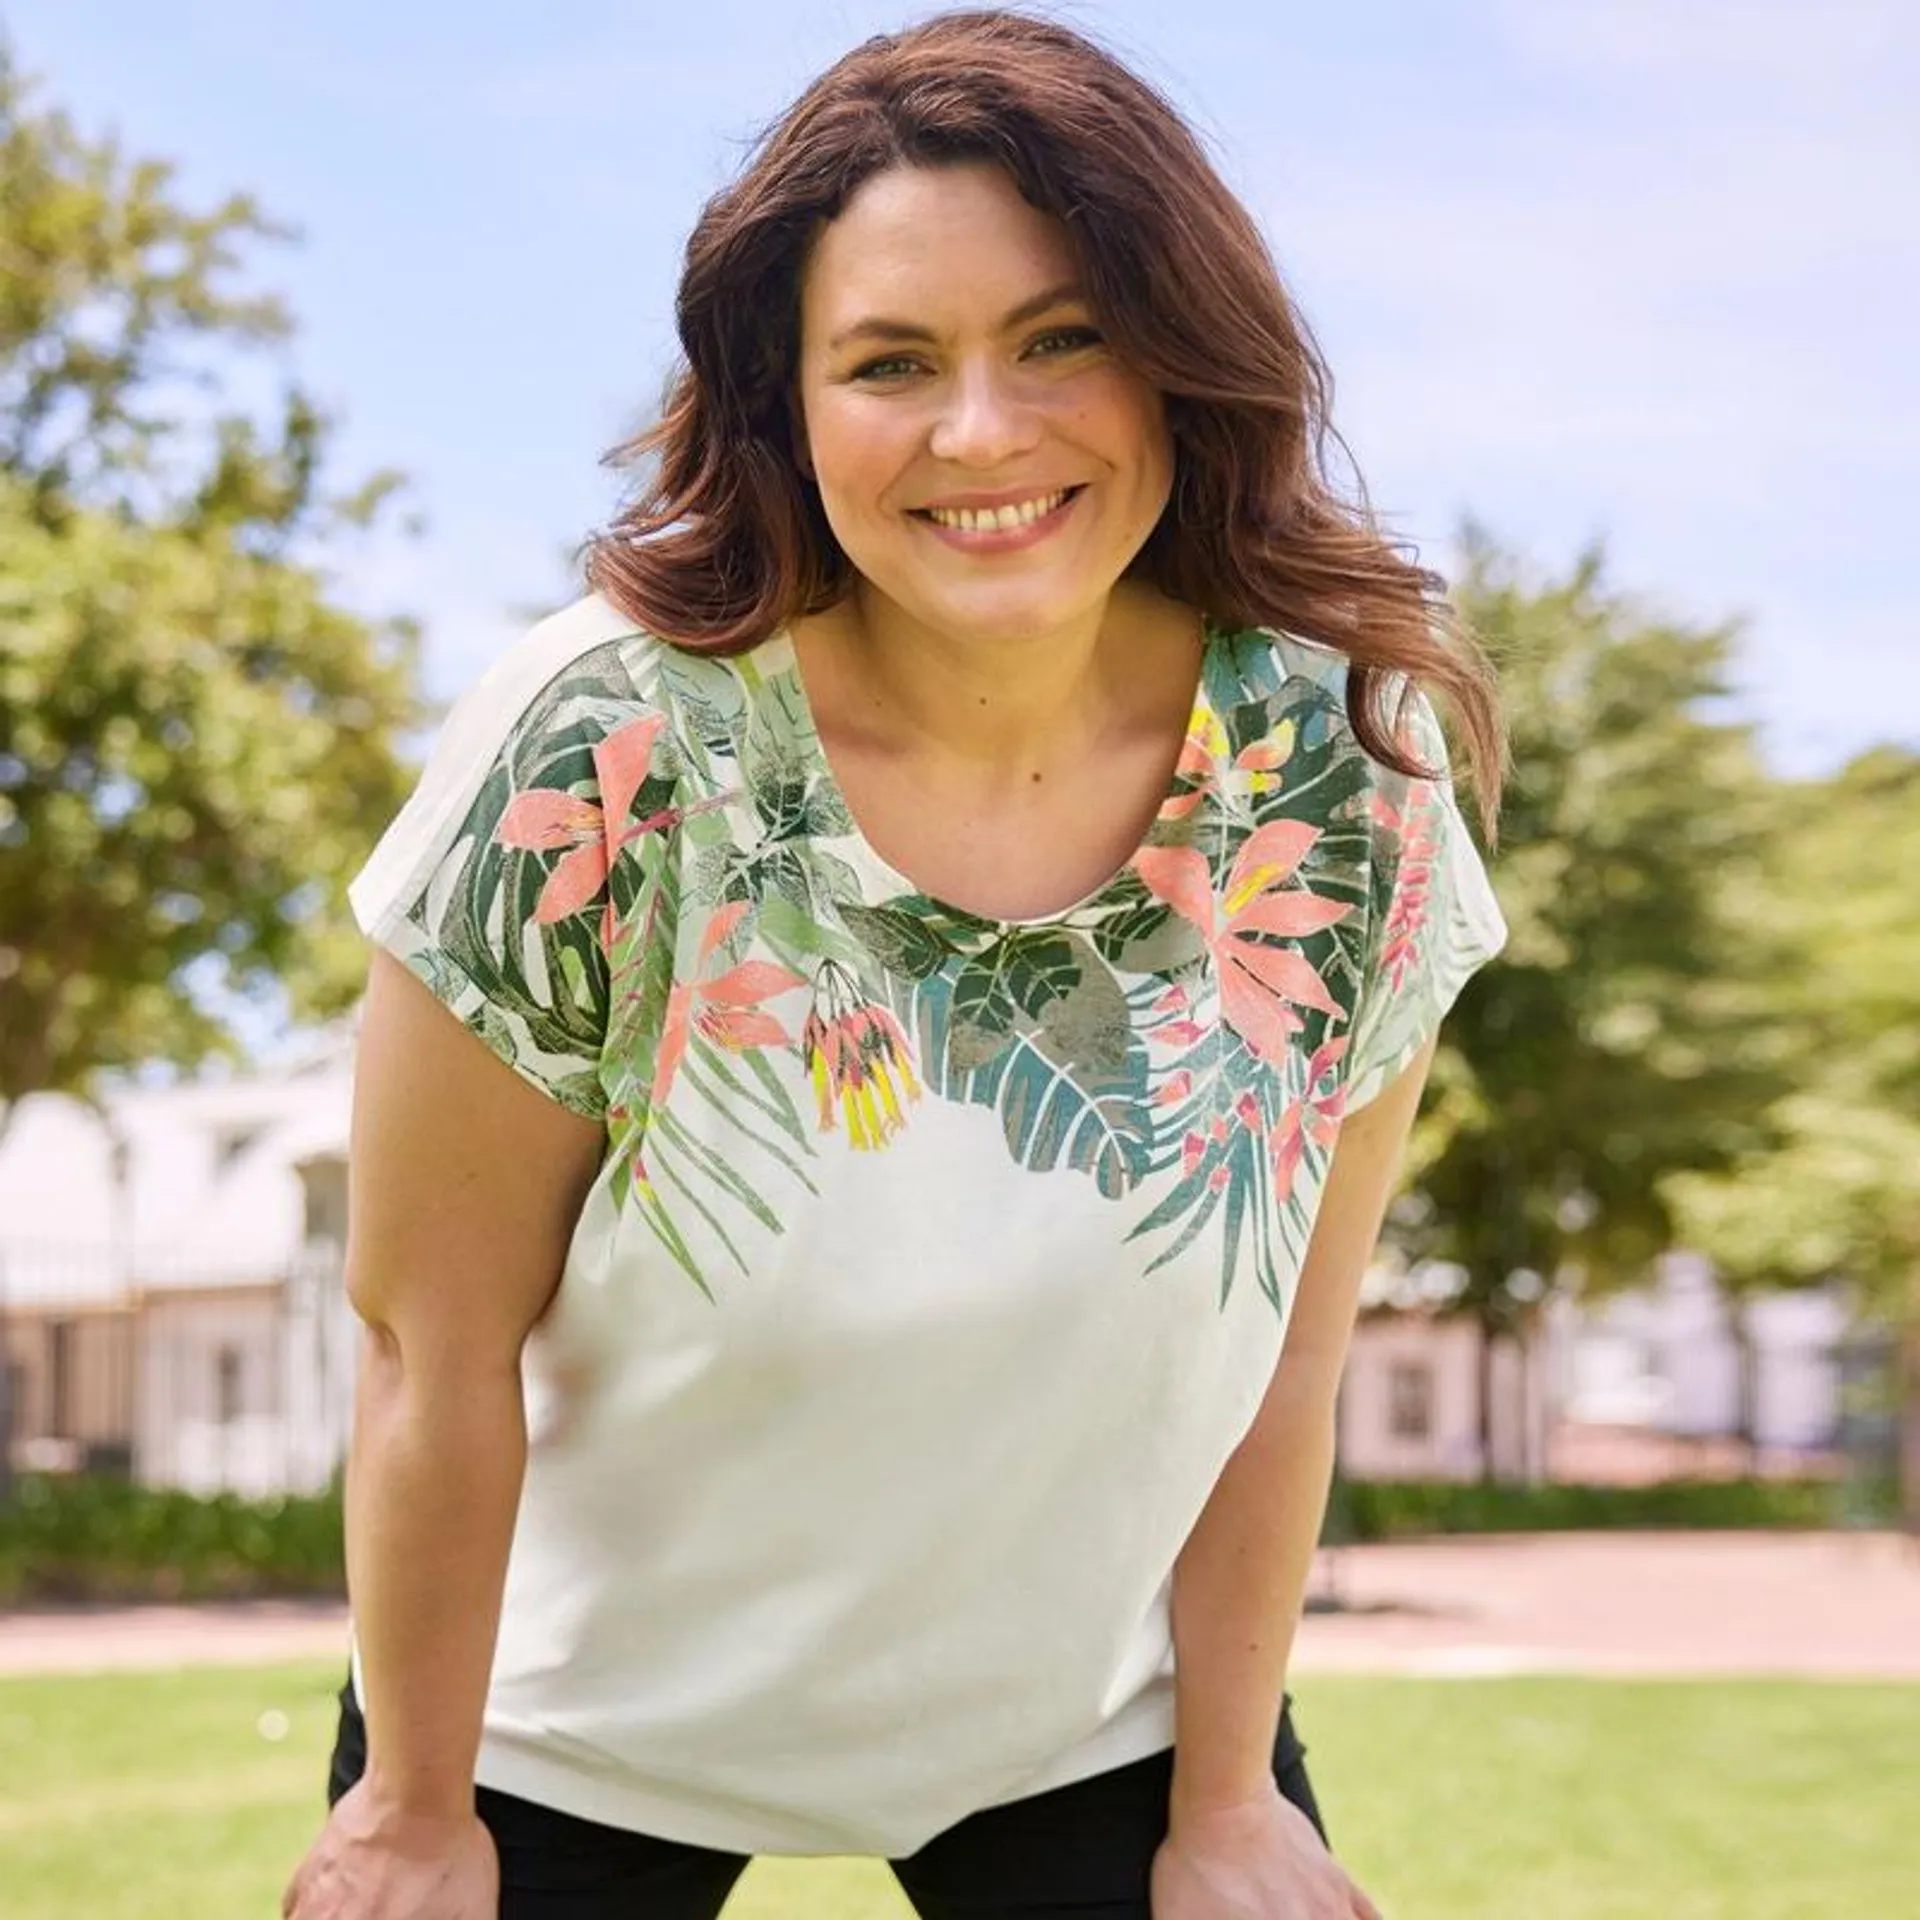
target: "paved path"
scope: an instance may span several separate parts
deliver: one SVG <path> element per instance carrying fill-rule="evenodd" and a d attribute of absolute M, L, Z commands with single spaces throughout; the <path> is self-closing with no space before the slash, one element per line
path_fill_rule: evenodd
<path fill-rule="evenodd" d="M 337 1654 L 344 1664 L 347 1645 L 346 1611 L 337 1601 L 269 1601 L 107 1608 L 48 1608 L 0 1612 L 0 1675 L 166 1668 L 190 1665 L 245 1665 Z"/>
<path fill-rule="evenodd" d="M 1920 1545 L 1886 1534 L 1553 1534 L 1348 1547 L 1321 1557 L 1296 1649 L 1295 1670 L 1467 1676 L 1523 1672 L 1672 1675 L 1771 1675 L 1920 1681 Z M 0 1674 L 251 1663 L 311 1656 L 345 1658 L 345 1615 L 339 1605 L 322 1602 L 261 1602 L 238 1605 L 0 1612 Z"/>
<path fill-rule="evenodd" d="M 1920 1544 L 1889 1534 L 1645 1534 L 1516 1536 L 1375 1545 L 1323 1554 L 1309 1595 L 1314 1604 L 1335 1597 L 1337 1611 L 1311 1606 L 1296 1643 L 1295 1669 L 1464 1676 L 1522 1672 L 1920 1679 Z"/>

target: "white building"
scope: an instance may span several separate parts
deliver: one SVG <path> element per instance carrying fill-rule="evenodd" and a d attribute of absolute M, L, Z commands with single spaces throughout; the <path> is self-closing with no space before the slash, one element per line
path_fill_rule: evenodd
<path fill-rule="evenodd" d="M 1845 1302 L 1837 1289 L 1781 1293 L 1733 1303 L 1716 1286 L 1709 1263 L 1691 1254 L 1672 1254 L 1662 1261 L 1657 1285 L 1595 1304 L 1559 1345 L 1557 1390 L 1565 1418 L 1592 1423 L 1645 1425 L 1685 1439 L 1735 1434 L 1742 1426 L 1742 1367 L 1748 1366 L 1748 1424 L 1753 1442 L 1764 1450 L 1809 1452 L 1831 1445 L 1840 1412 L 1833 1353 L 1849 1327 Z"/>
<path fill-rule="evenodd" d="M 1742 1430 L 1742 1369 L 1747 1369 L 1747 1436 L 1756 1450 L 1779 1461 L 1832 1448 L 1841 1413 L 1837 1348 L 1849 1329 L 1846 1305 L 1838 1288 L 1764 1296 L 1736 1305 L 1720 1292 L 1704 1259 L 1678 1252 L 1661 1261 L 1652 1285 L 1586 1304 L 1558 1299 L 1539 1318 L 1523 1355 L 1518 1339 L 1497 1343 L 1490 1367 L 1492 1468 L 1499 1478 L 1540 1479 L 1578 1433 L 1681 1443 L 1730 1438 Z M 1339 1435 L 1342 1469 L 1350 1478 L 1464 1480 L 1480 1476 L 1482 1361 L 1479 1330 L 1393 1275 L 1368 1288 L 1342 1389 Z"/>
<path fill-rule="evenodd" d="M 337 1174 L 347 1129 L 351 1061 L 339 1041 L 303 1065 L 271 1074 L 115 1091 L 97 1107 L 49 1094 L 23 1100 L 0 1143 L 0 1313 L 12 1379 L 14 1458 L 20 1466 L 117 1465 L 148 1483 L 259 1494 L 324 1486 L 345 1442 L 355 1332 L 338 1283 L 337 1249 L 344 1237 L 344 1184 Z"/>

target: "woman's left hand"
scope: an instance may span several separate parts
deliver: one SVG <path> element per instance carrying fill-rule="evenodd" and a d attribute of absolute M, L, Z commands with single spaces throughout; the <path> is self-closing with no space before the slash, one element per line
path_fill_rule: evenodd
<path fill-rule="evenodd" d="M 1154 1861 L 1151 1876 L 1152 1920 L 1381 1920 L 1379 1911 L 1333 1859 L 1310 1821 L 1275 1789 L 1251 1801 L 1176 1818 Z"/>

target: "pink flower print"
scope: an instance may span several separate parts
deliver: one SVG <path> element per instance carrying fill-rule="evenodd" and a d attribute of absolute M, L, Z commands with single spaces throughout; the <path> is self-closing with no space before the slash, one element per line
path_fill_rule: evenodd
<path fill-rule="evenodd" d="M 1164 1046 L 1185 1050 L 1204 1037 L 1204 1028 L 1192 1019 L 1192 1002 L 1185 988 L 1176 983 L 1153 1002 L 1150 1011 L 1156 1018 L 1145 1030 L 1149 1040 Z"/>
<path fill-rule="evenodd" d="M 1184 1049 L 1190 1048 L 1204 1037 L 1205 1029 L 1198 1023 L 1190 1019 L 1181 1019 L 1162 1023 L 1149 1031 L 1149 1038 L 1163 1045 Z"/>
<path fill-rule="evenodd" d="M 815 985 L 815 1000 L 801 1034 L 802 1061 L 814 1084 L 821 1131 L 834 1131 L 836 1106 L 844 1118 L 850 1146 L 861 1151 L 880 1148 L 907 1124 L 903 1103 L 915 1101 L 921 1095 L 904 1032 L 891 1011 L 867 999 L 849 972 L 831 960 L 822 962 Z"/>
<path fill-rule="evenodd" d="M 515 849 L 541 851 L 569 848 L 550 872 L 536 904 L 535 921 L 543 926 L 563 921 L 593 901 L 605 888 L 612 858 L 627 843 L 680 817 L 672 808 L 631 824 L 626 820 L 634 799 L 647 777 L 654 745 L 665 723 L 662 714 L 648 714 L 625 724 L 602 740 L 591 752 L 602 799 L 597 803 L 558 789 L 531 789 L 516 796 L 505 811 L 495 836 L 498 844 Z M 612 911 L 610 901 L 601 928 L 603 946 L 611 947 Z"/>
<path fill-rule="evenodd" d="M 1399 992 L 1417 957 L 1420 936 L 1428 921 L 1434 865 L 1440 849 L 1440 814 L 1431 782 L 1414 782 L 1408 787 L 1404 809 L 1396 809 L 1381 796 L 1375 795 L 1372 811 L 1375 822 L 1400 840 L 1393 891 L 1381 939 L 1380 963 L 1393 991 Z"/>
<path fill-rule="evenodd" d="M 1147 847 L 1132 862 L 1148 889 L 1201 931 L 1216 969 L 1224 1020 L 1255 1056 L 1271 1064 L 1284 1057 L 1290 1038 L 1305 1025 L 1293 1007 L 1305 1006 L 1337 1017 L 1343 1011 L 1311 964 L 1296 949 L 1268 944 L 1271 937 L 1298 939 L 1337 924 L 1353 911 L 1350 905 L 1321 898 L 1304 886 L 1288 885 L 1320 831 L 1301 821 L 1281 820 L 1256 829 L 1243 844 L 1217 900 L 1207 859 L 1196 848 Z"/>
<path fill-rule="evenodd" d="M 1200 805 L 1210 791 L 1218 758 L 1225 753 L 1227 742 L 1224 728 L 1210 709 L 1196 709 L 1175 767 L 1173 780 L 1187 784 L 1184 790 L 1169 795 L 1160 806 L 1158 818 L 1170 821 L 1184 818 Z"/>
<path fill-rule="evenodd" d="M 1308 1144 L 1330 1149 L 1336 1139 L 1345 1101 L 1345 1083 L 1338 1081 L 1324 1091 L 1319 1091 L 1347 1050 L 1347 1038 L 1326 1041 L 1314 1054 L 1308 1065 L 1305 1091 L 1282 1111 L 1269 1134 L 1268 1143 L 1275 1199 L 1283 1201 L 1289 1197 Z"/>
<path fill-rule="evenodd" d="M 1166 800 L 1159 811 L 1160 820 L 1180 820 L 1192 814 L 1218 782 L 1235 798 L 1253 798 L 1281 785 L 1282 771 L 1293 750 L 1298 730 L 1291 719 L 1285 720 L 1271 733 L 1249 743 L 1223 768 L 1228 742 L 1226 732 L 1218 717 L 1209 712 L 1196 717 L 1176 764 L 1175 780 L 1189 784 Z"/>
<path fill-rule="evenodd" d="M 1276 789 L 1282 782 L 1282 770 L 1291 757 L 1297 736 L 1297 726 L 1291 718 L 1282 721 L 1271 733 L 1251 742 L 1236 755 L 1229 773 L 1227 785 L 1234 794 L 1255 797 Z"/>
<path fill-rule="evenodd" d="M 1155 1105 L 1168 1106 L 1177 1104 L 1191 1094 L 1194 1082 L 1191 1071 L 1181 1067 L 1168 1077 L 1152 1095 Z"/>
<path fill-rule="evenodd" d="M 664 1103 L 693 1032 L 732 1051 L 793 1044 L 776 1017 L 764 1011 L 763 1002 L 807 983 L 801 975 L 773 962 L 748 960 L 710 979 L 702 978 L 712 958 L 748 911 L 749 902 L 735 901 L 720 908 L 706 926 L 698 951 L 693 979 L 677 982 L 670 990 L 650 1100 L 654 1108 Z"/>

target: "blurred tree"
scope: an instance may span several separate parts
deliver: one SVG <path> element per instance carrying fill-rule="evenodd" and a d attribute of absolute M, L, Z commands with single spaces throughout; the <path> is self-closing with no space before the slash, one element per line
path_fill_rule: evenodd
<path fill-rule="evenodd" d="M 1512 933 L 1506 953 L 1470 981 L 1450 1019 L 1410 1156 L 1410 1184 L 1388 1230 L 1408 1258 L 1449 1262 L 1461 1280 L 1453 1308 L 1472 1314 L 1482 1331 L 1482 1461 L 1490 1473 L 1491 1354 L 1502 1336 L 1524 1334 L 1551 1291 L 1573 1283 L 1593 1291 L 1635 1280 L 1674 1238 L 1665 1182 L 1678 1171 L 1724 1169 L 1769 1138 L 1761 1117 L 1783 1089 L 1784 1048 L 1765 1013 L 1760 952 L 1735 903 L 1759 884 L 1767 785 L 1745 728 L 1713 710 L 1725 694 L 1731 629 L 1689 627 L 1653 617 L 1607 587 L 1602 555 L 1590 551 L 1564 579 L 1533 584 L 1477 531 L 1469 530 L 1457 598 L 1462 612 L 1500 665 L 1514 751 L 1494 878 Z"/>
<path fill-rule="evenodd" d="M 99 1071 L 237 1051 L 233 1014 L 250 999 L 285 997 L 294 1014 L 323 1017 L 351 1003 L 364 963 L 343 916 L 343 884 L 405 792 L 397 736 L 418 718 L 412 623 L 364 620 L 338 606 L 325 564 L 341 539 L 375 524 L 399 485 L 386 473 L 344 495 L 322 491 L 330 422 L 296 385 L 265 411 L 229 403 L 242 350 L 272 346 L 291 330 L 280 303 L 231 290 L 246 247 L 287 237 L 242 196 L 197 213 L 175 199 L 171 167 L 80 136 L 64 113 L 41 106 L 0 40 L 0 875 L 0 1117 L 35 1090 L 86 1091 Z"/>
<path fill-rule="evenodd" d="M 1774 1143 L 1742 1155 L 1721 1173 L 1676 1178 L 1669 1190 L 1682 1229 L 1736 1289 L 1757 1290 L 1838 1281 L 1851 1285 L 1865 1316 L 1905 1335 L 1905 1508 L 1910 1523 L 1920 1529 L 1920 886 L 1920 755 L 1888 746 L 1861 756 L 1830 780 L 1790 783 L 1777 790 L 1762 902 L 1776 929 L 1770 996 L 1792 1040 L 1795 1086 L 1773 1108 Z"/>

